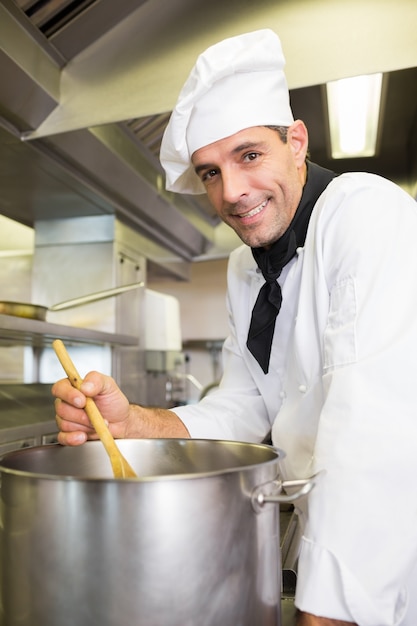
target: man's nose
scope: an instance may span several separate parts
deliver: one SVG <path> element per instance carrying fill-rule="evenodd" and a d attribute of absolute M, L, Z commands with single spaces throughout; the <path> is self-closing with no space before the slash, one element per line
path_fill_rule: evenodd
<path fill-rule="evenodd" d="M 231 204 L 237 203 L 243 195 L 246 195 L 247 191 L 246 184 L 247 186 L 247 180 L 243 173 L 238 170 L 238 168 L 226 168 L 222 170 L 222 182 L 223 200 Z"/>

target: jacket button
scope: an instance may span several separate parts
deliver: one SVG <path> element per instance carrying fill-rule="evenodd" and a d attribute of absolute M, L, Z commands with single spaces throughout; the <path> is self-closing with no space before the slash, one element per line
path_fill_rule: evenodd
<path fill-rule="evenodd" d="M 298 386 L 300 387 L 298 388 L 300 393 L 304 393 L 308 390 L 307 389 L 306 385 L 302 384 Z"/>

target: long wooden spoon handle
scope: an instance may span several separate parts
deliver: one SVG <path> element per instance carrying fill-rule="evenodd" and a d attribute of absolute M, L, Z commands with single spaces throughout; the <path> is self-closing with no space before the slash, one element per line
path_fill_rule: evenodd
<path fill-rule="evenodd" d="M 109 454 L 114 452 L 116 444 L 101 414 L 92 398 L 87 398 L 86 403 L 85 410 L 96 432 Z M 56 338 L 52 344 L 54 350 L 72 386 L 79 390 L 83 381 L 71 359 L 62 341 Z"/>
<path fill-rule="evenodd" d="M 115 478 L 120 478 L 137 477 L 135 472 L 126 459 L 122 455 L 101 414 L 92 398 L 87 397 L 86 400 L 85 410 L 110 459 Z M 82 379 L 78 373 L 62 341 L 57 339 L 53 341 L 53 347 L 58 358 L 70 382 L 76 389 L 81 390 Z"/>

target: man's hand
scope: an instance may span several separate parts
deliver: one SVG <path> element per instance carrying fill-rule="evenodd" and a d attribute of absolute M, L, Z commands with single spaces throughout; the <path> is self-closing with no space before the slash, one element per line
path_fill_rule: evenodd
<path fill-rule="evenodd" d="M 90 372 L 84 379 L 80 391 L 72 387 L 68 379 L 63 379 L 54 384 L 52 388 L 52 393 L 56 398 L 55 403 L 56 419 L 59 430 L 58 441 L 64 445 L 79 445 L 90 439 L 98 438 L 84 409 L 87 397 L 92 397 L 106 422 L 113 437 L 118 438 L 151 438 L 164 437 L 189 438 L 189 434 L 183 423 L 173 411 L 162 409 L 147 408 L 137 405 L 131 405 L 126 397 L 112 378 L 96 372 Z"/>

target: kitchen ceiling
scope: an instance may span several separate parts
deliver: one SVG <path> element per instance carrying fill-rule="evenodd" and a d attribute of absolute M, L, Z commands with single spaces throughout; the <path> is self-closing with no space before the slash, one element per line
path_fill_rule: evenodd
<path fill-rule="evenodd" d="M 367 170 L 391 178 L 415 195 L 417 178 L 417 3 L 413 0 L 394 3 L 383 0 L 325 0 L 275 1 L 213 0 L 209 4 L 193 0 L 1 0 L 0 5 L 0 213 L 31 226 L 39 220 L 111 213 L 139 231 L 151 242 L 149 257 L 156 267 L 167 266 L 167 256 L 174 260 L 172 278 L 186 279 L 191 261 L 226 255 L 239 241 L 219 222 L 204 197 L 177 196 L 163 191 L 163 175 L 158 158 L 161 138 L 176 96 L 198 53 L 208 45 L 224 37 L 257 28 L 272 27 L 280 34 L 287 59 L 287 74 L 294 114 L 305 121 L 309 130 L 311 159 L 336 171 Z M 329 158 L 323 84 L 330 79 L 383 70 L 386 84 L 379 148 L 375 158 L 333 161 Z"/>

